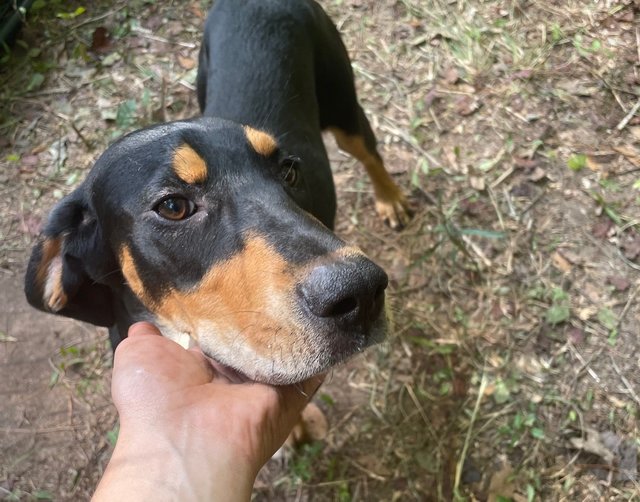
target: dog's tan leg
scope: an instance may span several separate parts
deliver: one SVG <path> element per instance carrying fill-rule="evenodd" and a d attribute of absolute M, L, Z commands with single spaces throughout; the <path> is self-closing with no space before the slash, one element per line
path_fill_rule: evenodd
<path fill-rule="evenodd" d="M 378 214 L 392 229 L 401 229 L 407 224 L 411 216 L 410 208 L 403 194 L 384 167 L 383 161 L 378 152 L 367 147 L 364 136 L 348 134 L 337 128 L 329 128 L 337 142 L 339 148 L 353 156 L 363 164 L 372 182 L 376 201 L 375 206 Z"/>
<path fill-rule="evenodd" d="M 310 402 L 304 409 L 301 414 L 300 418 L 287 439 L 285 443 L 288 447 L 296 448 L 304 444 L 322 440 L 326 438 L 328 430 L 328 423 L 324 414 L 316 404 Z"/>

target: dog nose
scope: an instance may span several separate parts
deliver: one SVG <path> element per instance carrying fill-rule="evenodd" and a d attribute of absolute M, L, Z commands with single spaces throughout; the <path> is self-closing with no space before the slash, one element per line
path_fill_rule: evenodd
<path fill-rule="evenodd" d="M 379 316 L 384 304 L 384 291 L 388 284 L 387 274 L 378 266 L 364 256 L 352 258 L 347 258 L 341 261 L 318 265 L 313 268 L 298 290 L 310 312 L 318 317 L 332 319 L 341 323 L 355 326 L 361 324 L 365 327 Z"/>

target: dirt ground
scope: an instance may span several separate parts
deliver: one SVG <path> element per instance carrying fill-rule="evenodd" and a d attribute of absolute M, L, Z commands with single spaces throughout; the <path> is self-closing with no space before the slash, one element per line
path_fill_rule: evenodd
<path fill-rule="evenodd" d="M 360 167 L 328 141 L 339 197 L 338 234 L 360 246 L 388 270 L 395 327 L 388 342 L 334 372 L 316 400 L 331 421 L 327 438 L 265 468 L 255 484 L 255 500 L 417 500 L 560 501 L 640 500 L 638 465 L 640 394 L 640 216 L 640 5 L 631 1 L 515 0 L 324 0 L 323 4 L 341 30 L 352 58 L 361 100 L 376 131 L 387 165 L 417 207 L 414 219 L 404 231 L 395 234 L 374 217 L 370 184 Z M 52 205 L 80 181 L 109 142 L 125 132 L 151 123 L 197 115 L 194 86 L 199 36 L 209 2 L 156 0 L 69 2 L 38 2 L 10 55 L 3 57 L 0 69 L 0 419 L 0 497 L 9 500 L 88 500 L 110 455 L 117 433 L 117 419 L 109 398 L 111 356 L 106 333 L 89 325 L 35 312 L 22 297 L 22 277 L 29 251 Z"/>

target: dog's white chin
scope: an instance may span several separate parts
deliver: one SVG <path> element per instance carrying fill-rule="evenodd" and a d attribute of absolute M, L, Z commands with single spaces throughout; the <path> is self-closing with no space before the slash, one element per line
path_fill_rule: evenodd
<path fill-rule="evenodd" d="M 180 332 L 166 332 L 165 336 L 178 344 L 185 349 L 190 349 L 198 346 L 198 344 L 188 333 Z"/>

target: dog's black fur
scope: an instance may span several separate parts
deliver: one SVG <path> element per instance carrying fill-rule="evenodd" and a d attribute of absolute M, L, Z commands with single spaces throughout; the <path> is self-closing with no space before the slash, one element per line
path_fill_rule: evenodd
<path fill-rule="evenodd" d="M 195 339 L 207 354 L 251 378 L 278 384 L 299 381 L 328 368 L 383 337 L 387 321 L 382 309 L 387 276 L 358 250 L 347 246 L 332 233 L 336 207 L 335 192 L 321 131 L 330 128 L 341 143 L 367 163 L 380 163 L 371 173 L 378 200 L 391 209 L 382 215 L 397 227 L 408 218 L 404 199 L 386 173 L 375 148 L 375 138 L 356 98 L 350 62 L 337 30 L 322 9 L 313 0 L 217 0 L 207 20 L 197 82 L 198 98 L 204 118 L 163 124 L 136 131 L 117 141 L 99 158 L 86 180 L 54 209 L 29 262 L 25 290 L 29 302 L 39 309 L 109 327 L 114 348 L 132 323 L 141 319 L 156 322 L 169 337 Z"/>

